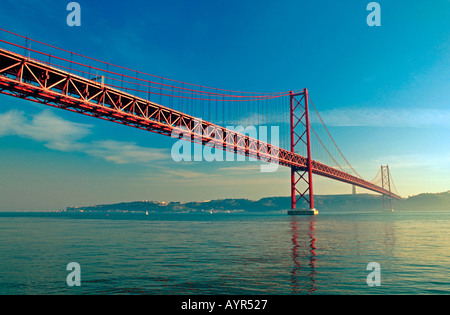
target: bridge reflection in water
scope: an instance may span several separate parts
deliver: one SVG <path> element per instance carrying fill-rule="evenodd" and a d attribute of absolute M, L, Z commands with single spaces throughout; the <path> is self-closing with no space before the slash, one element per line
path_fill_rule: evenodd
<path fill-rule="evenodd" d="M 292 216 L 291 222 L 292 246 L 292 254 L 293 265 L 291 273 L 291 282 L 292 288 L 291 292 L 294 294 L 312 294 L 317 290 L 315 276 L 317 275 L 316 266 L 316 238 L 314 237 L 315 227 L 314 228 L 315 220 L 314 216 L 304 217 Z"/>

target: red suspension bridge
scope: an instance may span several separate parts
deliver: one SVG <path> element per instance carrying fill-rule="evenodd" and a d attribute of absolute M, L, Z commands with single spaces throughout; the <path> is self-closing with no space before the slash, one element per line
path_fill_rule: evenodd
<path fill-rule="evenodd" d="M 401 199 L 397 192 L 388 167 L 382 166 L 372 181 L 365 180 L 355 171 L 336 144 L 310 97 L 307 89 L 275 93 L 255 93 L 218 89 L 165 78 L 119 66 L 63 49 L 1 29 L 0 43 L 8 49 L 0 48 L 0 93 L 152 132 L 168 136 L 181 132 L 185 140 L 291 168 L 291 209 L 295 210 L 300 203 L 308 205 L 308 213 L 315 213 L 313 186 L 313 174 L 361 187 L 383 195 L 383 205 L 388 197 L 392 209 L 392 198 Z M 263 141 L 229 127 L 238 125 L 279 126 L 281 137 L 278 143 Z"/>

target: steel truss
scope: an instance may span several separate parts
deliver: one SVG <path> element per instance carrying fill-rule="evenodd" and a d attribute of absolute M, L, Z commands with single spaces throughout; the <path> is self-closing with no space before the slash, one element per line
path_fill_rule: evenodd
<path fill-rule="evenodd" d="M 223 149 L 230 152 L 289 167 L 296 172 L 308 170 L 308 174 L 316 174 L 365 188 L 378 193 L 400 199 L 400 196 L 393 194 L 381 187 L 311 159 L 248 136 L 141 98 L 86 78 L 78 76 L 46 64 L 0 48 L 0 93 L 55 107 L 109 121 L 168 136 L 175 134 L 182 134 L 184 139 L 192 142 Z"/>

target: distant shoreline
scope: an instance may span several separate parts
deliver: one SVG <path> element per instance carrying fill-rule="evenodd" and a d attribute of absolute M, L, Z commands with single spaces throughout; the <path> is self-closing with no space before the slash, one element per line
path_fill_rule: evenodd
<path fill-rule="evenodd" d="M 76 212 L 80 213 L 89 212 L 141 213 L 238 213 L 277 212 L 290 209 L 290 197 L 268 197 L 255 201 L 244 199 L 230 199 L 210 200 L 195 202 L 184 202 L 139 201 L 76 207 L 68 207 L 62 212 Z M 383 210 L 383 205 L 382 196 L 367 194 L 358 194 L 354 195 L 319 195 L 315 196 L 315 206 L 320 211 L 378 211 Z M 402 200 L 393 200 L 393 209 L 403 211 L 450 211 L 450 191 L 439 193 L 430 193 L 415 195 Z M 306 203 L 298 208 L 307 207 Z"/>
<path fill-rule="evenodd" d="M 10 213 L 14 216 L 24 215 L 31 216 L 35 214 L 54 215 L 96 213 L 149 215 L 154 214 L 188 214 L 192 213 L 203 214 L 222 214 L 275 213 L 283 213 L 290 209 L 290 197 L 269 197 L 258 200 L 238 199 L 225 199 L 188 202 L 137 201 L 74 207 L 58 210 L 40 210 L 0 211 L 0 216 L 6 217 Z M 367 194 L 357 194 L 355 195 L 315 195 L 315 206 L 320 213 L 329 212 L 383 212 L 383 205 L 382 196 Z M 426 193 L 408 197 L 402 200 L 393 200 L 393 207 L 395 211 L 450 211 L 450 191 L 439 193 Z M 307 207 L 306 203 L 297 208 Z M 389 207 L 389 201 L 385 204 Z"/>

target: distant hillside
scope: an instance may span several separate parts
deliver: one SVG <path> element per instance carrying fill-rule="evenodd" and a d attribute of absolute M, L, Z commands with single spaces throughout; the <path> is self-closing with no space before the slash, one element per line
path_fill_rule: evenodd
<path fill-rule="evenodd" d="M 403 200 L 399 203 L 398 208 L 400 210 L 450 210 L 450 191 L 440 193 L 426 193 L 413 196 Z"/>
<path fill-rule="evenodd" d="M 174 202 L 139 201 L 105 205 L 99 205 L 83 207 L 68 207 L 65 211 L 92 212 L 139 212 L 160 213 L 215 212 L 264 212 L 286 210 L 290 207 L 290 197 L 269 197 L 255 201 L 244 199 L 229 199 L 182 203 Z M 382 196 L 367 194 L 359 194 L 355 195 L 319 195 L 315 196 L 315 207 L 320 211 L 335 210 L 353 210 L 357 211 L 380 210 L 382 207 Z M 433 194 L 422 194 L 414 196 L 401 200 L 393 200 L 393 209 L 400 210 L 406 211 L 411 210 L 446 210 L 450 211 L 450 191 Z M 307 207 L 305 202 L 297 207 Z"/>

